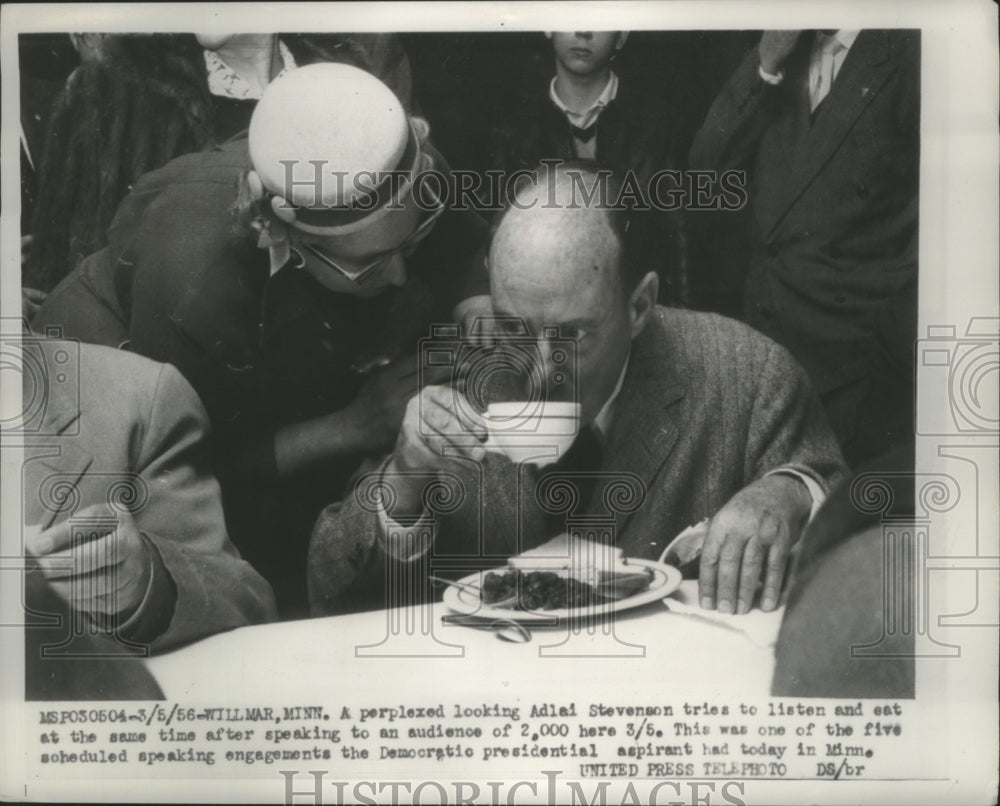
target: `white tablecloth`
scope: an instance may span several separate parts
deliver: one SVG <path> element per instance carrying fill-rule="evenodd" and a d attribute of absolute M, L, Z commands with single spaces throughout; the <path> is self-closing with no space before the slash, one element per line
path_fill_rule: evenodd
<path fill-rule="evenodd" d="M 490 632 L 440 623 L 445 606 L 364 613 L 243 628 L 213 637 L 147 661 L 149 668 L 169 699 L 205 701 L 323 698 L 345 691 L 364 692 L 375 702 L 384 698 L 435 700 L 493 696 L 528 689 L 533 697 L 569 700 L 583 685 L 588 695 L 602 691 L 617 701 L 634 694 L 646 700 L 657 694 L 767 697 L 773 670 L 773 647 L 765 646 L 777 633 L 782 612 L 728 617 L 728 626 L 705 619 L 712 614 L 671 612 L 661 600 L 623 613 L 591 630 L 566 628 L 533 629 L 532 641 L 521 645 L 502 641 Z M 688 580 L 674 596 L 675 600 L 695 602 L 697 584 Z M 740 629 L 740 619 L 750 619 L 752 639 Z"/>

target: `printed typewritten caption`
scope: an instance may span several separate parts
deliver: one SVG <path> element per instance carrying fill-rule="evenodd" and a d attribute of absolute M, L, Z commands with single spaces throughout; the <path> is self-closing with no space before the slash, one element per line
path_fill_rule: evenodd
<path fill-rule="evenodd" d="M 689 779 L 885 779 L 900 771 L 899 741 L 906 734 L 907 702 L 791 700 L 692 702 L 684 699 L 626 704 L 608 698 L 584 703 L 516 700 L 492 702 L 340 703 L 289 705 L 190 705 L 174 702 L 95 707 L 49 706 L 37 708 L 33 764 L 35 775 L 79 777 L 100 770 L 100 774 L 194 776 L 211 768 L 214 775 L 225 769 L 310 775 L 317 771 L 342 780 L 368 775 L 463 774 L 539 776 L 539 770 L 557 770 L 568 778 Z"/>

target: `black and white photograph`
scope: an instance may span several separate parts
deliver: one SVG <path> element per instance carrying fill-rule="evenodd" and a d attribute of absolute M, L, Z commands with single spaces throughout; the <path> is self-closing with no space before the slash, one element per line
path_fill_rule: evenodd
<path fill-rule="evenodd" d="M 942 3 L 665 0 L 645 2 L 3 4 L 0 55 L 3 97 L 0 252 L 0 798 L 6 801 L 514 804 L 996 803 L 1000 598 L 1000 86 L 997 5 L 981 0 Z"/>

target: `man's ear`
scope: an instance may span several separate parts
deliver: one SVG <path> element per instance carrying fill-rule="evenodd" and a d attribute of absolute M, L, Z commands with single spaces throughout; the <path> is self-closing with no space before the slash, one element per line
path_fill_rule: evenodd
<path fill-rule="evenodd" d="M 641 280 L 631 294 L 629 303 L 631 334 L 632 339 L 638 336 L 645 327 L 650 317 L 654 314 L 658 293 L 659 278 L 655 271 L 650 271 Z"/>
<path fill-rule="evenodd" d="M 294 207 L 283 197 L 274 194 L 271 199 L 271 206 L 272 210 L 279 220 L 288 225 L 294 225 L 297 216 Z"/>
<path fill-rule="evenodd" d="M 620 51 L 624 46 L 628 38 L 630 31 L 618 31 L 618 37 L 616 41 L 615 48 L 616 51 Z"/>

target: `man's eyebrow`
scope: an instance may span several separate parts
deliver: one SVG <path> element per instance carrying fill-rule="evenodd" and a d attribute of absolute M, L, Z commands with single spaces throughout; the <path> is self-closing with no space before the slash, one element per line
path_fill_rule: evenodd
<path fill-rule="evenodd" d="M 599 317 L 582 317 L 574 319 L 568 320 L 558 323 L 558 325 L 551 325 L 552 327 L 569 328 L 581 328 L 585 329 L 594 325 L 599 321 Z"/>

